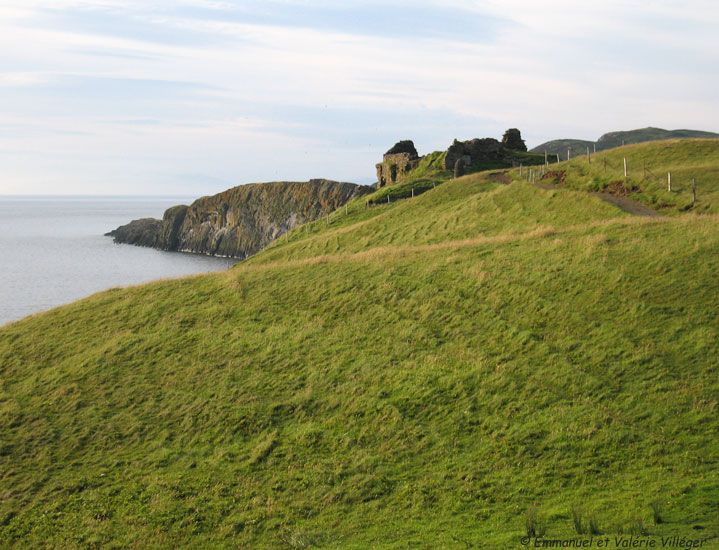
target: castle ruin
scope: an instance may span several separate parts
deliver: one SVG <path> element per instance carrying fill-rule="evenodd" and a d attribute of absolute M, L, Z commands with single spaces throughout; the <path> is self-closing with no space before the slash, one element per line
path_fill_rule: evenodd
<path fill-rule="evenodd" d="M 457 163 L 461 159 L 464 169 L 470 168 L 477 163 L 484 162 L 502 162 L 510 165 L 514 164 L 514 155 L 518 152 L 526 152 L 527 148 L 518 129 L 512 128 L 506 131 L 501 142 L 493 138 L 477 138 L 459 142 L 456 138 L 447 150 L 444 161 L 444 170 L 454 170 Z M 403 140 L 398 142 L 384 154 L 382 162 L 376 165 L 377 175 L 377 188 L 395 184 L 405 174 L 416 168 L 423 157 L 419 156 L 413 142 L 409 140 Z"/>
<path fill-rule="evenodd" d="M 396 183 L 398 177 L 410 171 L 418 165 L 420 158 L 414 145 L 411 140 L 402 140 L 397 143 L 384 154 L 382 163 L 376 164 L 377 174 L 377 187 L 379 188 Z"/>

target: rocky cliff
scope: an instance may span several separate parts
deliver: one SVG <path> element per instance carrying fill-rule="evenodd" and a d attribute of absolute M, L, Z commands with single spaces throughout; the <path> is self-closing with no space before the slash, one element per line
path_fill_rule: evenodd
<path fill-rule="evenodd" d="M 229 257 L 245 258 L 259 251 L 276 238 L 297 226 L 315 219 L 338 208 L 353 198 L 373 191 L 370 187 L 318 179 L 305 182 L 277 182 L 250 184 L 236 187 L 214 196 L 200 198 L 189 206 L 179 205 L 166 209 L 162 221 L 148 218 L 135 220 L 108 233 L 118 243 L 127 243 L 167 250 L 190 252 Z"/>

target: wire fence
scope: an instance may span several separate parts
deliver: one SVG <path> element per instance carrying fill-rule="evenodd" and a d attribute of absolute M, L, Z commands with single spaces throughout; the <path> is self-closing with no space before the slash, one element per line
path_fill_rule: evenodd
<path fill-rule="evenodd" d="M 517 167 L 521 178 L 532 184 L 537 184 L 544 180 L 552 180 L 552 184 L 563 182 L 569 168 L 579 169 L 583 165 L 589 165 L 601 174 L 624 176 L 624 181 L 616 180 L 625 185 L 629 178 L 639 171 L 625 156 L 620 164 L 604 156 L 600 159 L 595 159 L 593 154 L 588 150 L 586 155 L 576 156 L 568 161 L 562 161 L 559 154 L 545 153 L 545 161 L 543 165 L 532 165 L 524 166 L 521 162 Z M 363 210 L 404 199 L 414 198 L 427 191 L 436 187 L 439 182 L 428 179 L 416 182 L 414 186 L 400 186 L 387 188 L 382 196 L 366 199 L 364 205 L 356 204 L 350 209 L 347 204 L 332 212 L 326 211 L 319 219 L 305 225 L 305 233 L 316 223 L 322 223 L 330 226 L 332 222 L 359 210 Z M 666 183 L 668 192 L 677 194 L 687 192 L 691 194 L 691 208 L 697 203 L 697 185 L 696 178 L 691 178 L 691 181 L 677 180 L 669 170 L 666 176 L 658 174 L 643 160 L 641 166 L 641 181 L 651 181 L 655 183 Z M 586 158 L 586 163 L 577 164 L 578 159 Z M 607 182 L 605 187 L 611 188 L 611 183 Z M 290 240 L 291 236 L 286 234 L 285 239 Z M 557 165 L 561 163 L 567 163 L 563 167 Z M 628 188 L 633 191 L 640 189 Z"/>
<path fill-rule="evenodd" d="M 627 157 L 623 157 L 622 162 L 618 163 L 604 156 L 596 160 L 588 148 L 586 155 L 577 156 L 566 162 L 565 169 L 558 167 L 552 171 L 551 166 L 563 162 L 558 154 L 545 154 L 545 165 L 538 168 L 519 166 L 520 177 L 531 183 L 537 183 L 543 179 L 563 180 L 568 168 L 581 169 L 582 165 L 592 167 L 601 174 L 622 176 L 625 182 L 632 178 L 636 181 L 640 172 L 641 174 L 640 182 L 652 182 L 660 186 L 666 185 L 666 192 L 679 195 L 686 193 L 691 194 L 691 207 L 697 203 L 697 182 L 695 177 L 678 179 L 672 171 L 668 170 L 665 175 L 663 169 L 659 174 L 645 161 L 641 161 L 641 169 L 634 164 L 635 160 L 631 163 Z M 586 157 L 586 165 L 581 161 Z M 607 188 L 612 184 L 606 182 Z M 550 158 L 554 161 L 551 165 Z M 595 175 L 590 173 L 585 175 Z"/>

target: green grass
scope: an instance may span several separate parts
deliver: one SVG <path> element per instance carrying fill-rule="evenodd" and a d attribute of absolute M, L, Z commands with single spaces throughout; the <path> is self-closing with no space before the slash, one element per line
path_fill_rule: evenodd
<path fill-rule="evenodd" d="M 692 139 L 688 140 L 670 140 L 625 146 L 593 155 L 591 163 L 583 156 L 556 164 L 550 164 L 550 170 L 563 170 L 567 172 L 567 187 L 587 191 L 600 192 L 614 181 L 620 181 L 637 190 L 632 193 L 632 198 L 653 208 L 666 215 L 674 215 L 684 212 L 719 213 L 719 139 Z M 697 182 L 697 203 L 693 204 L 692 179 Z M 672 192 L 668 192 L 668 172 L 672 172 Z M 624 178 L 624 157 L 628 163 L 628 178 Z M 512 172 L 514 179 L 519 179 L 518 169 Z"/>
<path fill-rule="evenodd" d="M 394 201 L 416 197 L 429 190 L 434 189 L 439 185 L 453 179 L 454 175 L 453 170 L 446 170 L 444 166 L 447 151 L 436 151 L 421 158 L 417 167 L 409 172 L 399 177 L 397 183 L 383 187 L 374 193 L 365 197 L 359 202 L 373 206 L 386 204 Z M 491 170 L 500 170 L 512 167 L 509 162 L 498 160 L 493 161 L 477 161 L 465 168 L 466 174 L 474 174 Z M 530 153 L 519 151 L 511 151 L 511 156 L 516 165 L 535 166 L 544 164 L 544 155 Z"/>
<path fill-rule="evenodd" d="M 518 548 L 530 517 L 551 537 L 576 537 L 573 511 L 581 509 L 585 528 L 610 535 L 644 530 L 651 537 L 678 535 L 709 540 L 702 548 L 719 548 L 719 487 L 717 483 L 719 416 L 717 295 L 719 262 L 719 216 L 690 214 L 660 219 L 634 218 L 580 189 L 545 190 L 520 183 L 505 186 L 478 174 L 448 181 L 413 199 L 367 208 L 363 199 L 276 242 L 269 249 L 225 272 L 108 291 L 0 329 L 0 546 L 84 548 Z"/>
<path fill-rule="evenodd" d="M 565 139 L 553 140 L 539 145 L 530 151 L 540 153 L 547 151 L 552 157 L 559 153 L 561 160 L 567 160 L 568 149 L 571 148 L 571 157 L 583 156 L 588 146 L 590 152 L 596 147 L 597 152 L 621 146 L 658 140 L 672 140 L 694 138 L 710 138 L 715 139 L 719 138 L 719 134 L 708 132 L 692 130 L 666 130 L 658 128 L 649 127 L 640 129 L 625 131 L 610 132 L 603 135 L 595 142 L 591 141 L 572 139 Z"/>

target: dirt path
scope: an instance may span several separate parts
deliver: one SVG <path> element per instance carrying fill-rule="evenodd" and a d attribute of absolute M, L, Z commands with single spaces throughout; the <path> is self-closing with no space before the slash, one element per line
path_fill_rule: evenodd
<path fill-rule="evenodd" d="M 606 193 L 588 193 L 616 206 L 621 209 L 631 214 L 638 216 L 655 218 L 664 216 L 652 209 L 628 198 L 613 195 Z M 558 187 L 549 184 L 535 183 L 534 186 L 547 190 L 559 189 Z"/>
<path fill-rule="evenodd" d="M 631 214 L 646 217 L 663 217 L 661 214 L 650 208 L 644 205 L 625 197 L 620 197 L 604 193 L 590 193 L 590 194 L 610 203 Z"/>

